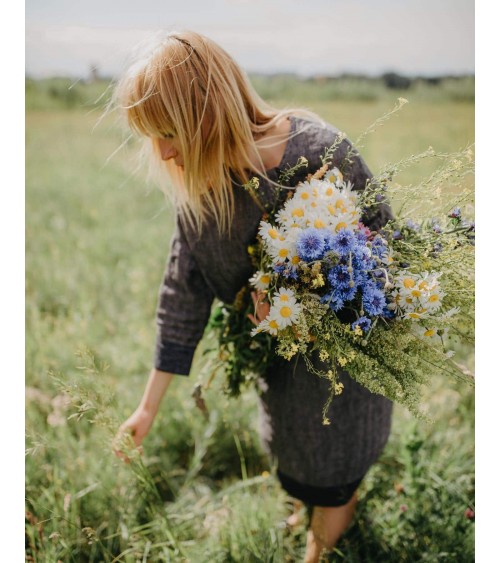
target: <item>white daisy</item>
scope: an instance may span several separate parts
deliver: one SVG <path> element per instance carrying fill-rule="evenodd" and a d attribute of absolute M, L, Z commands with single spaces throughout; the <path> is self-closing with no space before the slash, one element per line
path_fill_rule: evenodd
<path fill-rule="evenodd" d="M 259 270 L 249 280 L 251 285 L 257 289 L 263 291 L 267 289 L 272 278 L 272 274 L 268 272 L 264 272 Z"/>
<path fill-rule="evenodd" d="M 275 305 L 286 304 L 295 304 L 297 301 L 293 290 L 281 287 L 273 296 L 273 302 Z"/>
<path fill-rule="evenodd" d="M 280 329 L 285 328 L 297 322 L 301 309 L 300 304 L 296 302 L 293 303 L 289 302 L 280 303 L 278 304 L 273 303 L 270 311 L 269 316 L 275 319 Z"/>
<path fill-rule="evenodd" d="M 260 322 L 260 324 L 251 331 L 251 336 L 255 336 L 257 334 L 261 332 L 267 332 L 273 336 L 276 336 L 280 327 L 275 317 L 270 313 L 264 320 Z"/>

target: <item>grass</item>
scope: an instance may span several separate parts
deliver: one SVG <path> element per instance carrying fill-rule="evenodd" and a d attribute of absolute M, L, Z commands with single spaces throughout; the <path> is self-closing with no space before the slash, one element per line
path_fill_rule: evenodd
<path fill-rule="evenodd" d="M 26 214 L 27 268 L 26 407 L 27 446 L 26 471 L 26 558 L 41 562 L 120 561 L 263 562 L 300 561 L 304 550 L 305 522 L 292 532 L 283 524 L 291 506 L 261 450 L 257 432 L 256 400 L 252 392 L 229 402 L 215 383 L 206 394 L 209 420 L 196 409 L 191 394 L 204 360 L 198 353 L 190 379 L 176 378 L 145 444 L 145 455 L 126 467 L 111 454 L 110 441 L 119 423 L 134 409 L 140 397 L 150 365 L 155 334 L 154 315 L 158 288 L 168 250 L 173 217 L 161 194 L 149 186 L 135 170 L 134 144 L 129 144 L 106 163 L 122 139 L 111 117 L 94 128 L 98 115 L 90 106 L 47 105 L 40 99 L 27 114 L 27 203 Z M 383 454 L 361 486 L 359 509 L 353 526 L 339 544 L 333 560 L 354 562 L 403 561 L 471 561 L 474 557 L 474 522 L 464 514 L 474 504 L 474 397 L 469 388 L 437 378 L 425 397 L 435 424 L 418 422 L 396 407 L 391 438 Z M 414 101 L 401 114 L 367 139 L 363 152 L 372 170 L 433 145 L 437 150 L 452 151 L 473 142 L 473 104 L 462 101 L 421 96 Z M 323 99 L 319 96 L 298 100 L 347 132 L 353 140 L 395 101 L 386 95 L 373 100 Z M 431 166 L 427 163 L 406 172 L 400 182 L 413 182 Z M 461 359 L 468 364 L 473 360 L 466 355 Z M 82 88 L 82 96 L 95 96 Z"/>

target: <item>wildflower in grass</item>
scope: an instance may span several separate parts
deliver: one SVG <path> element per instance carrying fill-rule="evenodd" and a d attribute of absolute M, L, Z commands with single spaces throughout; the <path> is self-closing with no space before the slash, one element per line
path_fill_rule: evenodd
<path fill-rule="evenodd" d="M 449 214 L 448 217 L 454 219 L 461 219 L 461 210 L 459 207 L 455 207 Z"/>
<path fill-rule="evenodd" d="M 420 225 L 410 219 L 409 218 L 406 222 L 406 227 L 411 230 L 416 231 L 418 232 L 420 229 Z"/>
<path fill-rule="evenodd" d="M 325 247 L 325 242 L 323 237 L 317 229 L 311 228 L 307 228 L 298 236 L 296 248 L 297 248 L 297 253 L 302 260 L 307 261 L 315 260 L 323 256 Z"/>

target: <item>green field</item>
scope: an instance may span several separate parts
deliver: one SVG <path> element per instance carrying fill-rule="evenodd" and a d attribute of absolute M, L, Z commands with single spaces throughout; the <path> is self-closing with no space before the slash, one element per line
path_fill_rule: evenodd
<path fill-rule="evenodd" d="M 137 170 L 136 145 L 133 141 L 113 155 L 124 138 L 111 115 L 98 123 L 102 110 L 90 103 L 102 87 L 80 87 L 76 100 L 65 101 L 65 86 L 55 85 L 52 92 L 30 83 L 27 98 L 26 174 L 27 308 L 26 366 L 27 447 L 26 476 L 26 552 L 29 560 L 42 562 L 119 561 L 261 562 L 301 561 L 305 544 L 304 525 L 290 532 L 283 523 L 290 510 L 290 501 L 277 483 L 258 444 L 256 398 L 250 391 L 238 400 L 225 399 L 216 380 L 205 396 L 210 415 L 207 422 L 190 397 L 203 363 L 198 354 L 190 378 L 175 379 L 152 431 L 144 443 L 145 456 L 127 467 L 112 455 L 110 441 L 119 424 L 131 413 L 140 398 L 151 363 L 155 336 L 154 312 L 172 229 L 172 213 L 160 192 L 144 181 L 144 172 Z M 435 424 L 416 421 L 406 411 L 396 407 L 391 440 L 377 465 L 373 467 L 361 487 L 359 509 L 354 524 L 339 544 L 333 560 L 355 562 L 474 561 L 474 522 L 464 514 L 474 504 L 474 390 L 437 376 L 425 399 Z M 392 107 L 400 94 L 411 103 L 367 140 L 362 152 L 372 171 L 432 146 L 439 151 L 452 152 L 474 142 L 474 107 L 471 95 L 451 95 L 443 86 L 406 92 L 381 91 L 361 96 L 345 94 L 327 99 L 311 90 L 291 90 L 285 101 L 281 89 L 265 92 L 277 107 L 299 105 L 314 110 L 354 139 L 374 120 Z M 413 183 L 431 168 L 426 161 L 397 178 L 400 183 Z M 462 361 L 472 367 L 471 353 L 462 352 Z"/>

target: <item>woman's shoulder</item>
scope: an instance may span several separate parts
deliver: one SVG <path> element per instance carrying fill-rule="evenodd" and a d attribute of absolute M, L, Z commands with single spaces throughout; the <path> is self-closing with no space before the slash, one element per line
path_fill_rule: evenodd
<path fill-rule="evenodd" d="M 320 119 L 314 119 L 294 114 L 291 118 L 291 128 L 287 155 L 290 164 L 294 164 L 299 157 L 304 157 L 310 161 L 319 162 L 321 156 L 335 141 L 340 132 L 336 127 Z"/>

